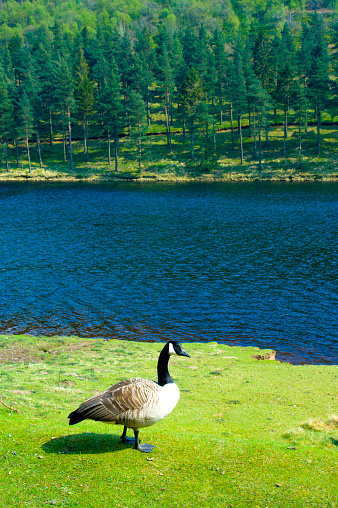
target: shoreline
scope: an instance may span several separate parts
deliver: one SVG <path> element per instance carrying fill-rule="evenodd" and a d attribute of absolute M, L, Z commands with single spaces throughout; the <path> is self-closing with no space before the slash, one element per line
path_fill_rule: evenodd
<path fill-rule="evenodd" d="M 36 182 L 78 182 L 97 183 L 128 182 L 167 182 L 178 183 L 201 182 L 205 183 L 212 182 L 274 182 L 278 183 L 283 182 L 324 182 L 333 183 L 338 182 L 338 173 L 325 174 L 313 173 L 299 174 L 295 173 L 291 174 L 287 172 L 276 174 L 272 172 L 254 172 L 250 174 L 245 174 L 242 172 L 232 172 L 221 175 L 212 173 L 208 174 L 194 175 L 176 175 L 172 173 L 160 174 L 149 174 L 143 173 L 139 174 L 127 173 L 110 174 L 98 173 L 87 176 L 80 174 L 65 174 L 59 175 L 54 172 L 49 171 L 44 174 L 32 174 L 15 172 L 0 174 L 0 183 L 4 182 L 21 182 L 25 181 Z"/>

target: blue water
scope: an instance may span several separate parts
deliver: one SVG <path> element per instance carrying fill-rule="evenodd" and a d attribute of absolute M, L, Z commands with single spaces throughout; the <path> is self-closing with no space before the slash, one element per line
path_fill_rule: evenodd
<path fill-rule="evenodd" d="M 210 341 L 277 349 L 277 358 L 295 363 L 338 363 L 337 310 L 337 248 L 338 184 L 320 183 L 199 183 L 177 184 L 163 183 L 59 184 L 45 183 L 0 183 L 0 333 L 29 333 L 33 335 L 72 335 L 150 341 L 177 339 L 183 341 Z"/>

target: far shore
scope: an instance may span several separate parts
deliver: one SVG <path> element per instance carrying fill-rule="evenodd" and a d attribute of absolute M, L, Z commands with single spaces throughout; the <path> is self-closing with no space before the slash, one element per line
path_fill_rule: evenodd
<path fill-rule="evenodd" d="M 200 172 L 166 172 L 162 170 L 158 173 L 144 171 L 140 173 L 131 171 L 117 172 L 105 169 L 93 168 L 84 170 L 83 166 L 72 173 L 63 170 L 59 172 L 46 169 L 33 169 L 31 173 L 24 170 L 13 170 L 0 173 L 0 182 L 28 181 L 37 182 L 87 182 L 96 183 L 129 181 L 133 182 L 137 181 L 144 182 L 174 182 L 178 183 L 191 182 L 255 182 L 259 181 L 266 182 L 338 182 L 338 171 L 328 171 L 324 169 L 317 169 L 304 171 L 292 169 L 273 169 L 268 168 L 261 171 L 250 168 L 242 170 L 238 168 L 224 168 L 224 171 L 218 170 L 212 170 L 206 173 Z"/>

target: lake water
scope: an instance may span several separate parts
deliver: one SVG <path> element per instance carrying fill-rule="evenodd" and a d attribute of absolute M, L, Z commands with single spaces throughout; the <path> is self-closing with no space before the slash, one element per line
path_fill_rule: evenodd
<path fill-rule="evenodd" d="M 0 334 L 73 335 L 147 341 L 174 339 L 182 341 L 216 341 L 233 345 L 247 345 L 277 349 L 277 358 L 295 363 L 338 363 L 337 310 L 337 251 L 338 183 L 189 183 L 185 184 L 124 182 L 111 184 L 1 183 L 0 191 Z"/>

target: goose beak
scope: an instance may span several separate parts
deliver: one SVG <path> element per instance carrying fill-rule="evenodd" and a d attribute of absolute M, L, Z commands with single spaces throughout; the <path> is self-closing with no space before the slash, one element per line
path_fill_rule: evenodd
<path fill-rule="evenodd" d="M 181 356 L 189 357 L 190 359 L 190 355 L 187 353 L 182 349 L 179 354 Z"/>

